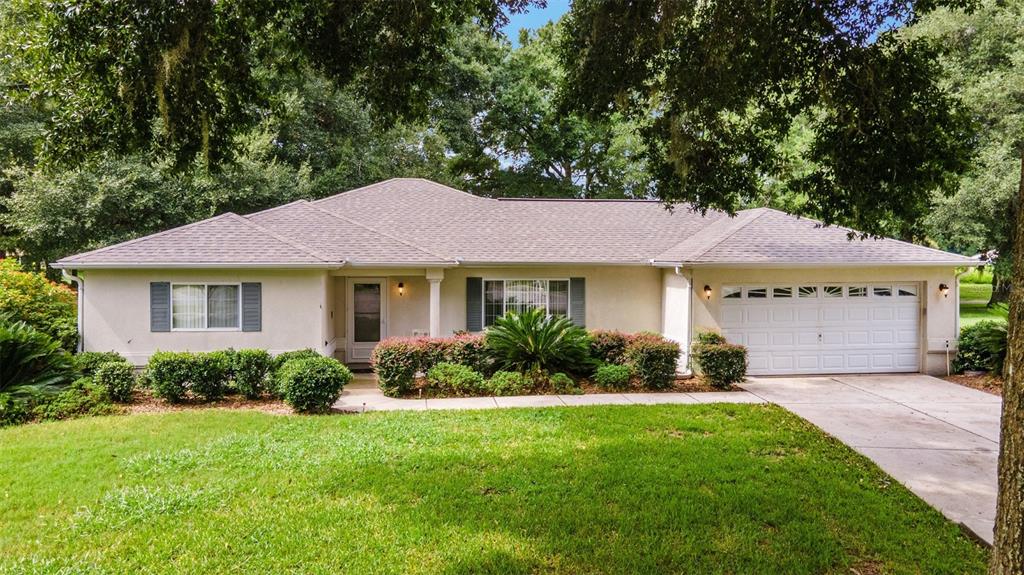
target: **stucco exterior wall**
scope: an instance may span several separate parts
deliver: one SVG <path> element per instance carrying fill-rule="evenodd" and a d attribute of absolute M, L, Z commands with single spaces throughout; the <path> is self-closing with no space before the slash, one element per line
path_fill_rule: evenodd
<path fill-rule="evenodd" d="M 327 279 L 325 271 L 204 270 L 88 270 L 80 273 L 86 282 L 83 313 L 85 349 L 91 351 L 117 351 L 138 366 L 146 363 L 150 355 L 157 350 L 192 351 L 208 351 L 229 348 L 262 348 L 274 353 L 308 347 L 325 352 L 324 339 L 328 332 L 325 309 Z M 262 330 L 258 332 L 229 331 L 150 332 L 149 283 L 161 281 L 180 283 L 243 282 L 262 282 Z"/>
<path fill-rule="evenodd" d="M 952 358 L 958 334 L 958 316 L 955 271 L 950 268 L 912 267 L 898 268 L 813 268 L 777 269 L 704 268 L 692 268 L 693 327 L 695 332 L 702 329 L 719 330 L 718 320 L 722 285 L 748 285 L 752 283 L 777 284 L 821 283 L 890 282 L 917 283 L 922 286 L 921 308 L 922 368 L 927 373 L 945 375 L 947 367 L 947 345 Z M 939 293 L 939 285 L 943 283 L 951 287 L 948 298 Z M 711 286 L 712 295 L 709 301 L 702 292 L 705 285 Z"/>

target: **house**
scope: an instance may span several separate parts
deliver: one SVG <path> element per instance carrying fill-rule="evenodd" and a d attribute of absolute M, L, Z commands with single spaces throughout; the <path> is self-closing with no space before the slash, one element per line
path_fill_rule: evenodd
<path fill-rule="evenodd" d="M 656 201 L 616 200 L 489 199 L 421 179 L 393 179 L 315 201 L 299 201 L 245 216 L 231 213 L 60 260 L 54 265 L 80 283 L 82 343 L 87 350 L 115 350 L 140 365 L 156 350 L 205 350 L 256 347 L 275 352 L 310 347 L 354 365 L 367 362 L 376 343 L 387 336 L 447 336 L 459 331 L 480 332 L 506 311 L 539 306 L 589 328 L 658 332 L 680 342 L 685 350 L 698 330 L 720 330 L 732 341 L 749 347 L 751 374 L 914 372 L 944 373 L 958 333 L 957 268 L 973 264 L 970 258 L 890 239 L 850 240 L 849 231 L 763 208 L 740 211 L 734 218 L 714 210 L 702 215 L 682 205 L 669 210 Z"/>

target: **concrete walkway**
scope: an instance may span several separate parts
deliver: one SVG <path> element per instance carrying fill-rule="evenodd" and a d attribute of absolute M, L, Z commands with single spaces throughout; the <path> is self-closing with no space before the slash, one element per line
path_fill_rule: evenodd
<path fill-rule="evenodd" d="M 779 405 L 804 418 L 872 460 L 884 470 L 950 519 L 963 525 L 985 541 L 992 543 L 997 491 L 997 463 L 1001 401 L 999 397 L 924 375 L 887 375 L 883 376 L 847 376 L 792 378 L 753 378 L 741 387 L 763 399 Z"/>
<path fill-rule="evenodd" d="M 687 393 L 619 393 L 572 395 L 545 395 L 424 399 L 398 399 L 385 397 L 378 389 L 374 375 L 358 373 L 355 378 L 344 390 L 341 397 L 333 406 L 336 410 L 357 412 L 389 410 L 485 409 L 492 408 L 598 405 L 663 404 L 687 404 L 724 402 L 735 403 L 764 403 L 764 400 L 751 393 L 743 391 Z"/>

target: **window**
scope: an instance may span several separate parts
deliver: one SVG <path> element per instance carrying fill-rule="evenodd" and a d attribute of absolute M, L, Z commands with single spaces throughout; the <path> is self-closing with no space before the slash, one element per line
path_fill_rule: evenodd
<path fill-rule="evenodd" d="M 510 311 L 520 312 L 538 308 L 551 315 L 567 316 L 569 309 L 569 280 L 485 280 L 484 285 L 484 326 L 490 326 L 499 317 Z"/>
<path fill-rule="evenodd" d="M 917 290 L 916 286 L 908 285 L 902 285 L 897 287 L 897 295 L 901 297 L 917 297 Z"/>
<path fill-rule="evenodd" d="M 722 289 L 722 299 L 740 299 L 742 296 L 742 288 L 734 286 L 724 286 Z"/>
<path fill-rule="evenodd" d="M 800 286 L 798 289 L 798 294 L 800 298 L 816 298 L 818 295 L 818 290 L 817 286 Z"/>
<path fill-rule="evenodd" d="M 793 294 L 793 291 L 791 287 L 775 287 L 772 291 L 773 298 L 792 298 Z"/>
<path fill-rule="evenodd" d="M 767 288 L 761 287 L 756 288 L 747 288 L 747 298 L 754 299 L 758 299 L 767 298 Z"/>
<path fill-rule="evenodd" d="M 873 295 L 877 297 L 888 297 L 892 296 L 892 288 L 888 286 L 877 286 L 872 289 Z"/>
<path fill-rule="evenodd" d="M 850 286 L 848 289 L 848 297 L 854 298 L 855 297 L 867 297 L 867 286 Z"/>
<path fill-rule="evenodd" d="M 824 286 L 823 291 L 825 297 L 830 298 L 843 297 L 843 290 L 842 286 Z"/>
<path fill-rule="evenodd" d="M 172 310 L 172 330 L 232 329 L 240 329 L 240 301 L 238 284 L 174 284 L 172 288 L 171 306 Z"/>

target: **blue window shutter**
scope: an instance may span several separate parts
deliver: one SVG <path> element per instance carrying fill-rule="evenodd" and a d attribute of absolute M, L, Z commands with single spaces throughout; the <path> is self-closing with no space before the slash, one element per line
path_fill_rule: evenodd
<path fill-rule="evenodd" d="M 479 332 L 483 330 L 483 280 L 479 277 L 466 277 L 466 330 L 469 332 Z"/>
<path fill-rule="evenodd" d="M 570 302 L 569 317 L 572 322 L 581 327 L 585 327 L 586 307 L 585 298 L 585 278 L 578 278 L 570 278 L 569 293 L 570 291 Z"/>
<path fill-rule="evenodd" d="M 171 328 L 171 291 L 169 282 L 150 282 L 150 316 L 151 332 L 169 332 Z"/>
<path fill-rule="evenodd" d="M 241 283 L 242 314 L 241 327 L 243 332 L 258 332 L 262 330 L 261 311 L 262 307 L 261 288 L 261 283 L 256 282 L 254 283 Z"/>

